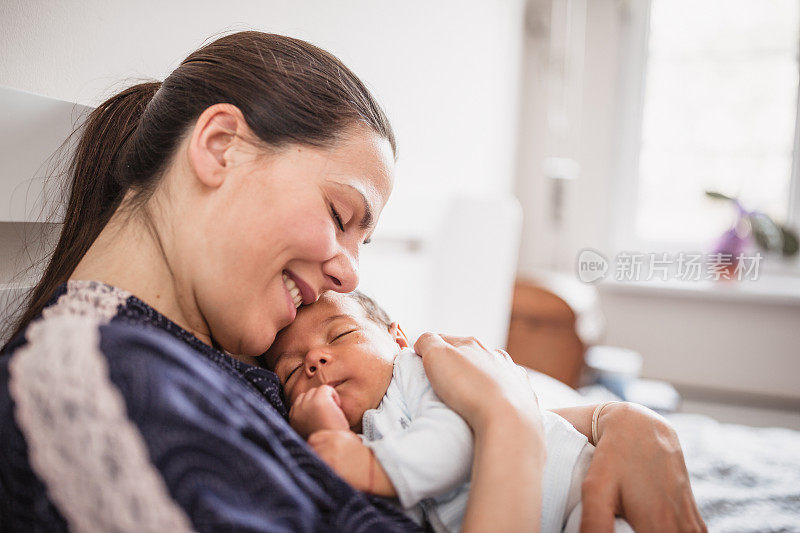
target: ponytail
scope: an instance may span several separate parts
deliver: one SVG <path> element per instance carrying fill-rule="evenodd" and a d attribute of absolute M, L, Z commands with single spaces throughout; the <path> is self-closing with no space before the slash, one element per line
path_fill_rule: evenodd
<path fill-rule="evenodd" d="M 58 286 L 66 281 L 120 204 L 127 188 L 119 178 L 120 174 L 116 169 L 130 139 L 142 117 L 145 108 L 160 86 L 160 82 L 148 82 L 133 86 L 110 98 L 93 111 L 87 118 L 79 141 L 70 163 L 68 173 L 72 181 L 63 225 L 58 242 L 40 280 L 30 292 L 23 305 L 26 309 L 13 326 L 11 335 L 6 338 L 9 342 L 24 330 L 28 323 L 42 311 Z"/>

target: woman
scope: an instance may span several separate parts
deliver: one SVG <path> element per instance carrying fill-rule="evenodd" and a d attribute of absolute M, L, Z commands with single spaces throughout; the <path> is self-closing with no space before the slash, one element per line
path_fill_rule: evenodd
<path fill-rule="evenodd" d="M 356 492 L 322 464 L 287 425 L 276 377 L 251 363 L 295 317 L 295 308 L 329 290 L 348 292 L 357 286 L 358 248 L 367 241 L 391 191 L 395 144 L 388 120 L 360 81 L 333 56 L 303 41 L 254 31 L 225 36 L 190 55 L 163 83 L 142 83 L 113 96 L 94 111 L 86 124 L 71 168 L 73 181 L 62 236 L 0 363 L 0 523 L 9 529 L 148 530 L 406 530 L 415 526 L 384 502 Z M 535 399 L 512 363 L 469 340 L 426 335 L 417 344 L 437 393 L 471 425 L 477 437 L 474 482 L 465 530 L 532 528 L 536 524 L 534 500 L 541 473 L 541 429 Z M 674 525 L 691 529 L 701 527 L 675 435 L 657 416 L 613 405 L 602 412 L 600 440 L 584 498 L 587 523 L 607 527 L 615 512 L 625 512 L 635 527 Z M 592 408 L 562 412 L 586 435 Z"/>

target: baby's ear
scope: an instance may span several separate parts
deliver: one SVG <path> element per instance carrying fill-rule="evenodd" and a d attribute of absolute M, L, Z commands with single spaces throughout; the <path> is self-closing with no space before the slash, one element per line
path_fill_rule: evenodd
<path fill-rule="evenodd" d="M 393 322 L 389 328 L 389 332 L 393 337 L 396 342 L 400 348 L 408 348 L 409 346 L 408 340 L 406 336 L 397 322 Z"/>

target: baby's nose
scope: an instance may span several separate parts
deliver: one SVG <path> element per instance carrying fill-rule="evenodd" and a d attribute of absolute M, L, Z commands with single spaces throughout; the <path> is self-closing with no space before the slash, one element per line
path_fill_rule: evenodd
<path fill-rule="evenodd" d="M 326 358 L 322 357 L 320 357 L 316 363 L 311 363 L 309 366 L 309 370 L 313 373 L 319 370 L 319 368 L 327 363 L 327 362 Z"/>
<path fill-rule="evenodd" d="M 307 375 L 311 377 L 323 371 L 322 368 L 330 362 L 330 354 L 327 353 L 320 350 L 310 350 L 306 356 L 306 362 L 305 366 Z"/>

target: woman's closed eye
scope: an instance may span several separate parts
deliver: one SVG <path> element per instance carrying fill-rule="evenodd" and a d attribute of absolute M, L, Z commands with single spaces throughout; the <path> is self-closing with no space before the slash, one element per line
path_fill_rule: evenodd
<path fill-rule="evenodd" d="M 354 214 L 358 209 L 345 205 L 344 214 L 338 209 L 333 201 L 328 201 L 331 216 L 339 230 L 346 233 L 346 226 L 348 225 L 355 215 Z M 363 218 L 360 226 L 362 230 L 366 231 L 370 229 L 370 225 L 363 222 L 371 220 L 371 214 L 364 219 Z M 367 235 L 361 244 L 364 245 L 371 243 L 371 236 Z"/>
<path fill-rule="evenodd" d="M 332 217 L 340 231 L 344 232 L 345 230 L 344 224 L 342 219 L 339 213 L 332 202 L 329 204 L 330 208 Z"/>

